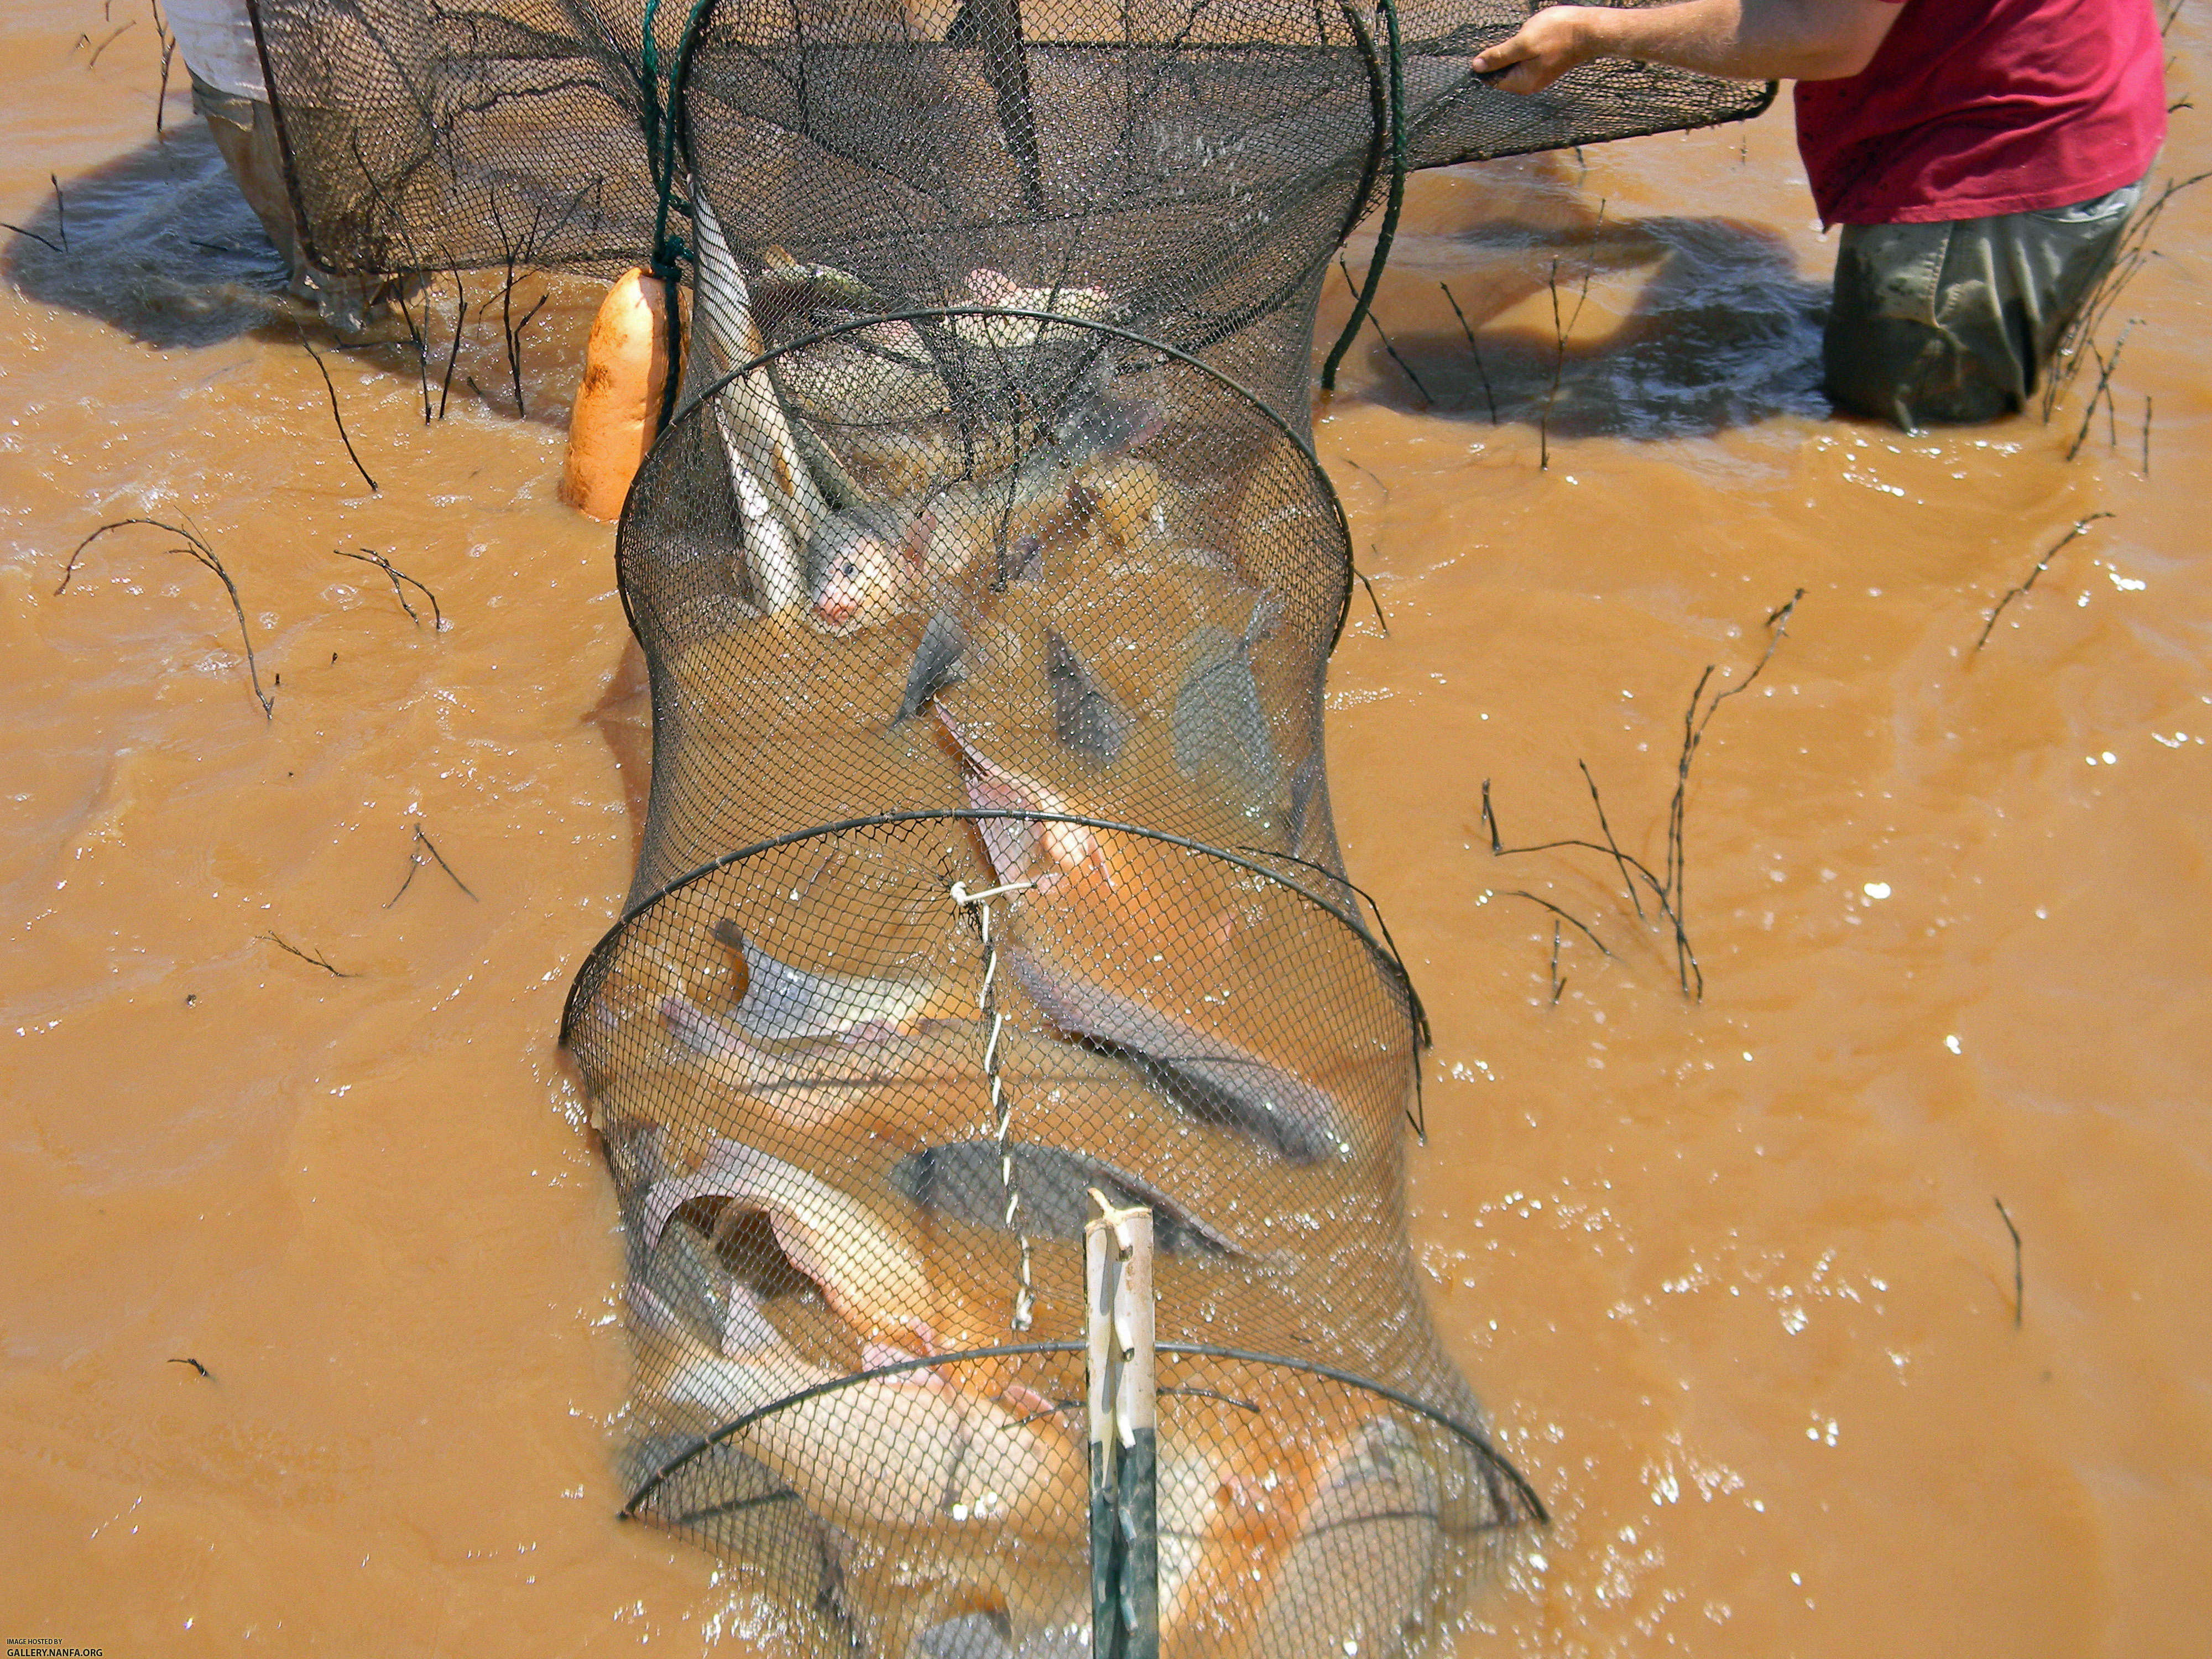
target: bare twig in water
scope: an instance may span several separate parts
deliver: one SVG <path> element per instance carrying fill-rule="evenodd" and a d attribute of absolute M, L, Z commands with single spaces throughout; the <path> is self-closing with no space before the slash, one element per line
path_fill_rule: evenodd
<path fill-rule="evenodd" d="M 2159 218 L 2174 197 L 2212 176 L 2209 172 L 2166 183 L 2157 196 L 2136 210 L 2104 273 L 2067 329 L 2051 363 L 2042 398 L 2041 416 L 2047 422 L 2086 362 L 2082 347 L 2095 337 L 2121 295 L 2150 260 L 2160 256 L 2148 244 Z"/>
<path fill-rule="evenodd" d="M 1645 920 L 1645 915 L 1629 870 L 1629 862 L 1610 828 L 1598 787 L 1586 762 L 1578 758 L 1578 764 L 1591 797 L 1606 845 L 1612 854 L 1638 919 Z"/>
<path fill-rule="evenodd" d="M 404 613 L 419 627 L 419 615 L 406 598 L 402 583 L 414 586 L 427 598 L 432 605 L 434 616 L 434 631 L 442 631 L 444 624 L 435 594 L 418 580 L 395 568 L 384 556 L 365 547 L 357 552 L 349 552 L 341 549 L 333 549 L 334 556 L 374 564 L 386 573 L 392 581 L 398 601 Z"/>
<path fill-rule="evenodd" d="M 1374 481 L 1382 490 L 1385 505 L 1389 501 L 1391 493 L 1387 483 L 1370 468 L 1347 453 L 1343 459 L 1348 464 L 1360 471 Z"/>
<path fill-rule="evenodd" d="M 1554 371 L 1540 418 L 1540 471 L 1548 471 L 1548 421 L 1555 398 L 1564 360 L 1565 334 L 1561 327 L 1557 281 L 1558 262 L 1555 258 L 1552 262 L 1547 283 L 1555 327 L 1556 352 Z"/>
<path fill-rule="evenodd" d="M 2021 1328 L 2024 1315 L 2024 1272 L 2021 1235 L 2001 1198 L 1994 1198 L 1993 1201 L 2011 1237 L 2014 1257 L 2014 1328 Z"/>
<path fill-rule="evenodd" d="M 301 343 L 318 368 L 325 381 L 337 429 L 349 458 L 373 493 L 378 493 L 379 486 L 361 461 L 343 427 L 338 398 L 326 365 L 307 339 L 303 330 L 300 337 Z"/>
<path fill-rule="evenodd" d="M 448 361 L 444 372 L 438 404 L 437 418 L 441 421 L 445 418 L 459 349 L 465 328 L 468 307 L 465 289 L 457 280 L 458 296 L 453 334 L 449 347 Z"/>
<path fill-rule="evenodd" d="M 59 253 L 67 251 L 52 240 L 40 234 L 12 222 L 0 221 L 0 227 L 40 243 L 51 251 Z"/>
<path fill-rule="evenodd" d="M 1671 897 L 1668 910 L 1674 927 L 1679 976 L 1686 993 L 1694 981 L 1696 996 L 1701 1000 L 1704 981 L 1701 969 L 1690 945 L 1685 927 L 1686 860 L 1686 797 L 1692 763 L 1711 719 L 1723 702 L 1747 691 L 1763 672 L 1784 637 L 1796 604 L 1804 597 L 1802 587 L 1765 620 L 1770 635 L 1765 653 L 1742 682 L 1712 696 L 1699 716 L 1695 693 L 1684 718 L 1684 738 L 1670 813 L 1668 863 Z M 1710 666 L 1698 683 L 1700 692 L 1713 671 Z"/>
<path fill-rule="evenodd" d="M 1561 942 L 1561 929 L 1559 921 L 1556 916 L 1553 920 L 1550 967 L 1551 1003 L 1556 1008 L 1563 995 L 1565 982 L 1559 975 L 1559 967 Z"/>
<path fill-rule="evenodd" d="M 57 174 L 50 173 L 50 183 L 53 190 L 56 203 L 58 234 L 59 237 L 61 250 L 65 253 L 70 250 L 66 223 L 66 198 Z"/>
<path fill-rule="evenodd" d="M 1548 471 L 1548 422 L 1563 375 L 1565 350 L 1587 296 L 1591 271 L 1587 268 L 1573 314 L 1562 325 L 1557 280 L 1558 260 L 1553 262 L 1549 281 L 1550 299 L 1555 327 L 1555 358 L 1553 372 L 1540 419 L 1540 471 Z"/>
<path fill-rule="evenodd" d="M 2097 349 L 2094 340 L 2084 342 L 2100 367 L 2100 375 L 2086 407 L 2081 428 L 2064 457 L 2070 463 L 2085 442 L 2100 400 L 2106 404 L 2109 415 L 2112 398 L 2111 383 L 2128 337 L 2139 319 L 2130 319 L 2116 341 L 2111 358 L 2107 360 Z"/>
<path fill-rule="evenodd" d="M 525 413 L 523 393 L 521 334 L 547 301 L 548 295 L 541 294 L 527 313 L 507 331 L 508 356 L 519 416 Z"/>
<path fill-rule="evenodd" d="M 1984 647 L 2002 611 L 2012 602 L 2029 592 L 2058 552 L 2085 532 L 2091 524 L 2115 516 L 2112 512 L 2098 512 L 2076 521 L 2070 530 L 2039 558 L 2025 580 L 2005 592 L 1990 613 L 1974 648 L 1977 653 Z"/>
<path fill-rule="evenodd" d="M 427 863 L 434 863 L 471 902 L 481 902 L 479 897 L 454 872 L 418 823 L 413 828 L 413 843 L 410 848 L 408 872 L 399 889 L 383 908 L 388 909 L 393 907 L 409 889 L 417 871 Z"/>
<path fill-rule="evenodd" d="M 2150 436 L 2153 411 L 2153 399 L 2151 395 L 2146 393 L 2142 432 L 2142 475 L 2147 482 L 2150 477 Z"/>
<path fill-rule="evenodd" d="M 177 46 L 176 38 L 167 27 L 158 0 L 150 0 L 151 12 L 160 48 L 160 80 L 156 102 L 155 120 L 157 143 L 165 143 L 165 120 L 167 92 L 170 79 L 173 62 Z"/>
<path fill-rule="evenodd" d="M 1548 471 L 1548 422 L 1561 381 L 1565 349 L 1586 301 L 1595 262 L 1594 252 L 1586 266 L 1574 311 L 1562 326 L 1557 278 L 1559 262 L 1553 259 L 1548 282 L 1555 331 L 1555 356 L 1554 369 L 1540 420 L 1540 471 Z M 1592 231 L 1592 246 L 1602 227 L 1607 204 L 1601 200 Z"/>
<path fill-rule="evenodd" d="M 471 901 L 478 901 L 478 897 L 451 867 L 419 824 L 416 826 L 416 836 L 439 866 Z"/>
<path fill-rule="evenodd" d="M 185 1364 L 192 1367 L 201 1378 L 211 1378 L 211 1374 L 207 1367 L 196 1358 L 189 1357 L 170 1358 L 166 1363 L 178 1364 Z"/>
<path fill-rule="evenodd" d="M 1562 921 L 1575 927 L 1590 941 L 1606 958 L 1611 959 L 1613 954 L 1591 928 L 1571 913 L 1552 901 L 1524 890 L 1494 890 L 1492 897 L 1520 897 L 1536 903 L 1553 914 L 1555 919 L 1555 932 L 1558 921 Z"/>
<path fill-rule="evenodd" d="M 1382 635 L 1387 639 L 1389 635 L 1389 628 L 1384 613 L 1370 578 L 1355 566 L 1352 573 L 1364 586 L 1373 607 Z"/>
<path fill-rule="evenodd" d="M 135 25 L 137 19 L 131 19 L 102 40 L 91 53 L 86 66 L 88 71 L 94 68 L 100 58 L 112 43 Z"/>
<path fill-rule="evenodd" d="M 306 962 L 322 969 L 335 977 L 346 978 L 358 976 L 338 969 L 319 954 L 312 953 L 286 941 L 272 931 L 257 937 L 271 943 L 285 951 Z"/>
<path fill-rule="evenodd" d="M 1686 925 L 1686 801 L 1692 763 L 1718 704 L 1750 689 L 1774 657 L 1804 590 L 1801 589 L 1765 619 L 1770 635 L 1765 649 L 1742 682 L 1708 698 L 1705 694 L 1717 667 L 1710 665 L 1697 683 L 1684 715 L 1683 738 L 1668 813 L 1664 874 L 1655 872 L 1647 863 L 1625 851 L 1613 835 L 1594 776 L 1583 766 L 1604 841 L 1571 837 L 1522 847 L 1505 846 L 1492 800 L 1488 779 L 1482 785 L 1482 817 L 1490 832 L 1493 855 L 1513 855 L 1565 848 L 1582 848 L 1602 854 L 1614 861 L 1640 917 L 1644 915 L 1637 884 L 1651 895 L 1659 915 L 1672 932 L 1680 987 L 1685 994 L 1701 1000 L 1705 981 Z"/>
<path fill-rule="evenodd" d="M 1370 307 L 1367 319 L 1383 344 L 1387 353 L 1423 398 L 1425 405 L 1433 407 L 1433 400 L 1414 371 L 1396 349 L 1374 311 Z M 1339 253 L 1340 270 L 1347 286 L 1353 293 L 1356 300 L 1359 290 L 1351 277 L 1343 255 Z"/>
<path fill-rule="evenodd" d="M 405 280 L 398 284 L 397 301 L 417 358 L 419 389 L 426 427 L 431 423 L 432 406 L 428 375 L 427 340 L 423 327 L 418 325 L 412 313 Z M 428 296 L 423 321 L 427 325 L 428 315 Z"/>
<path fill-rule="evenodd" d="M 524 268 L 537 247 L 544 203 L 533 204 L 529 228 L 518 243 L 507 229 L 499 196 L 495 190 L 489 202 L 490 211 L 500 234 L 506 280 L 501 294 L 501 324 L 519 418 L 526 416 L 521 367 L 521 332 L 546 301 L 544 294 L 518 324 L 513 320 L 513 300 L 516 284 L 528 271 Z"/>
<path fill-rule="evenodd" d="M 236 585 L 209 544 L 191 529 L 148 518 L 134 518 L 103 525 L 80 542 L 70 556 L 55 593 L 58 597 L 70 585 L 83 551 L 95 540 L 108 532 L 133 526 L 156 527 L 183 538 L 185 545 L 167 550 L 185 553 L 219 578 L 224 586 L 240 628 L 252 690 L 267 719 L 273 719 L 273 696 L 264 693 L 258 683 L 257 663 Z"/>
<path fill-rule="evenodd" d="M 1507 846 L 1504 842 L 1498 818 L 1492 801 L 1490 780 L 1485 779 L 1482 787 L 1481 818 L 1491 835 L 1492 856 L 1509 856 L 1566 848 L 1578 848 L 1597 852 L 1618 860 L 1656 896 L 1663 896 L 1667 887 L 1662 878 L 1634 855 L 1626 854 L 1611 842 L 1601 842 L 1578 837 L 1562 838 L 1524 846 Z M 1642 915 L 1640 901 L 1636 908 Z"/>
<path fill-rule="evenodd" d="M 1440 283 L 1440 286 L 1458 319 L 1468 341 L 1486 397 L 1486 400 L 1493 426 L 1498 424 L 1498 416 L 1493 392 L 1486 374 L 1486 369 L 1472 328 L 1449 288 L 1448 284 Z"/>

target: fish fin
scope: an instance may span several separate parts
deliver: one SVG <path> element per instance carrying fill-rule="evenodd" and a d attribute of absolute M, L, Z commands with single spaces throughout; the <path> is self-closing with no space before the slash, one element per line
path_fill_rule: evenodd
<path fill-rule="evenodd" d="M 1102 841 L 1094 834 L 1090 838 L 1089 848 L 1084 860 L 1106 884 L 1109 889 L 1118 889 L 1118 883 Z"/>
<path fill-rule="evenodd" d="M 899 550 L 912 568 L 920 572 L 927 569 L 927 555 L 938 529 L 939 519 L 934 507 L 924 510 L 914 519 L 901 543 Z"/>
<path fill-rule="evenodd" d="M 909 670 L 900 708 L 892 723 L 895 726 L 915 716 L 939 691 L 966 677 L 960 663 L 969 642 L 964 629 L 951 613 L 939 611 L 928 623 Z"/>
<path fill-rule="evenodd" d="M 1007 1383 L 1000 1391 L 1000 1398 L 1022 1413 L 1057 1418 L 1060 1410 L 1059 1402 L 1037 1389 L 1018 1382 Z"/>
<path fill-rule="evenodd" d="M 1088 398 L 1070 410 L 1055 429 L 1052 453 L 1065 465 L 1076 468 L 1099 459 L 1128 453 L 1149 442 L 1164 428 L 1166 416 L 1158 404 L 1146 400 L 1118 398 L 1101 392 Z"/>
<path fill-rule="evenodd" d="M 951 714 L 938 705 L 937 715 L 963 760 L 964 785 L 970 808 L 981 812 L 1024 811 L 1036 809 L 1011 776 L 977 752 Z M 975 821 L 998 882 L 1009 883 L 1023 879 L 1034 860 L 1038 840 L 1038 827 L 1028 819 L 986 817 Z"/>
<path fill-rule="evenodd" d="M 1063 744 L 1105 764 L 1112 764 L 1121 755 L 1131 720 L 1092 677 L 1059 633 L 1047 629 L 1047 677 L 1054 709 L 1055 735 Z"/>
<path fill-rule="evenodd" d="M 1015 539 L 1004 552 L 1001 567 L 1001 585 L 1030 581 L 1039 574 L 1042 567 L 1042 538 L 1035 532 L 1025 532 Z"/>
<path fill-rule="evenodd" d="M 860 1030 L 900 1026 L 927 996 L 927 989 L 917 981 L 830 975 L 796 968 L 768 955 L 756 941 L 744 946 L 748 986 L 735 1011 L 735 1025 L 757 1042 L 844 1036 Z M 769 1052 L 747 1043 L 746 1050 L 762 1076 L 769 1074 L 777 1062 Z"/>
<path fill-rule="evenodd" d="M 1246 641 L 1217 626 L 1206 626 L 1194 636 L 1192 659 L 1178 690 L 1172 714 L 1173 745 L 1177 767 L 1186 778 L 1194 778 L 1211 763 L 1224 768 L 1247 799 L 1247 805 L 1270 807 L 1279 804 L 1279 764 L 1252 670 Z"/>
<path fill-rule="evenodd" d="M 1025 292 L 1017 283 L 1000 271 L 987 268 L 976 268 L 969 273 L 967 280 L 969 291 L 978 303 L 988 306 L 1009 307 Z M 963 5 L 963 15 L 967 15 Z"/>
<path fill-rule="evenodd" d="M 866 1371 L 913 1360 L 923 1357 L 895 1344 L 878 1340 L 870 1340 L 861 1345 L 861 1370 Z M 941 1389 L 947 1386 L 933 1368 L 919 1367 L 910 1371 L 880 1379 L 886 1385 L 919 1386 Z"/>

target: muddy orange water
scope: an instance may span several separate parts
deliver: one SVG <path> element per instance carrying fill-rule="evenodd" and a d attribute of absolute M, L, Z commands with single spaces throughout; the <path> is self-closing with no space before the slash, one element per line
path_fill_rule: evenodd
<path fill-rule="evenodd" d="M 1829 416 L 1810 387 L 1827 264 L 1781 112 L 1753 126 L 1420 178 L 1377 313 L 1433 408 L 1368 336 L 1316 428 L 1390 630 L 1362 603 L 1331 671 L 1329 761 L 1349 863 L 1390 916 L 1434 1018 L 1426 1146 L 1412 1151 L 1415 1247 L 1445 1339 L 1556 1516 L 1443 1649 L 1455 1655 L 2201 1654 L 2212 1619 L 2212 587 L 2203 482 L 2212 455 L 2212 196 L 2179 198 L 2100 342 L 2141 318 L 2077 457 L 2087 379 L 2053 417 L 1919 440 Z M 324 354 L 374 495 L 349 463 L 295 324 L 258 297 L 267 261 L 174 90 L 158 147 L 152 22 L 75 0 L 1 22 L 0 211 L 58 244 L 58 174 L 73 253 L 16 239 L 0 309 L 0 1633 L 134 1655 L 240 1650 L 532 1656 L 742 1645 L 743 1601 L 704 1554 L 616 1520 L 611 1452 L 629 1379 L 611 1192 L 553 1041 L 561 996 L 629 875 L 644 734 L 605 530 L 556 504 L 564 410 L 592 295 L 562 292 L 527 327 L 522 418 L 492 330 L 463 347 L 441 423 L 398 353 Z M 1571 849 L 1495 859 L 1480 815 L 1486 778 L 1509 843 L 1595 835 L 1584 761 L 1626 851 L 1662 862 L 1685 708 L 1701 672 L 1743 685 L 1776 609 L 1803 591 L 1762 678 L 1713 714 L 1686 794 L 1683 911 L 1705 995 L 1683 996 L 1671 934 L 1634 913 L 1610 857 Z M 256 705 L 222 585 L 150 529 L 102 538 L 57 595 L 71 549 L 103 521 L 188 517 L 235 580 L 272 718 Z M 2208 35 L 2193 9 L 2173 32 L 2172 96 L 2201 88 Z M 2203 112 L 2182 108 L 2160 176 L 2212 166 Z M 1989 611 L 2077 521 L 2101 514 L 1989 629 Z M 369 548 L 435 592 L 395 591 Z M 1475 327 L 1480 371 L 1438 283 Z"/>

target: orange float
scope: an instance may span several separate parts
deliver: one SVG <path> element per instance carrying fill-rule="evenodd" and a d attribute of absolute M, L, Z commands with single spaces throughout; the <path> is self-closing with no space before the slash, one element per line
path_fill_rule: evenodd
<path fill-rule="evenodd" d="M 667 283 L 635 267 L 617 278 L 601 304 L 589 336 L 584 371 L 572 411 L 569 441 L 560 491 L 562 501 L 595 520 L 611 522 L 620 515 L 629 486 L 656 433 L 672 368 Z"/>

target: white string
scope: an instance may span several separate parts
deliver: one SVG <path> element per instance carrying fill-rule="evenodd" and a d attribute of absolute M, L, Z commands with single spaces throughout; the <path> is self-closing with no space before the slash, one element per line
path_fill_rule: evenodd
<path fill-rule="evenodd" d="M 993 1135 L 999 1154 L 1000 1172 L 1006 1199 L 1003 1224 L 1017 1238 L 1019 1249 L 1019 1283 L 1010 1320 L 1012 1328 L 1018 1333 L 1030 1328 L 1034 1308 L 1030 1239 L 1016 1224 L 1022 1203 L 1014 1182 L 1011 1143 L 1012 1107 L 1001 1077 L 1000 1048 L 1006 1017 L 995 1007 L 995 986 L 999 953 L 990 898 L 1030 889 L 1035 884 L 1024 880 L 970 894 L 961 882 L 951 884 L 951 896 L 957 906 L 976 911 L 986 958 L 978 1007 L 990 1023 L 983 1059 L 993 1119 Z"/>

